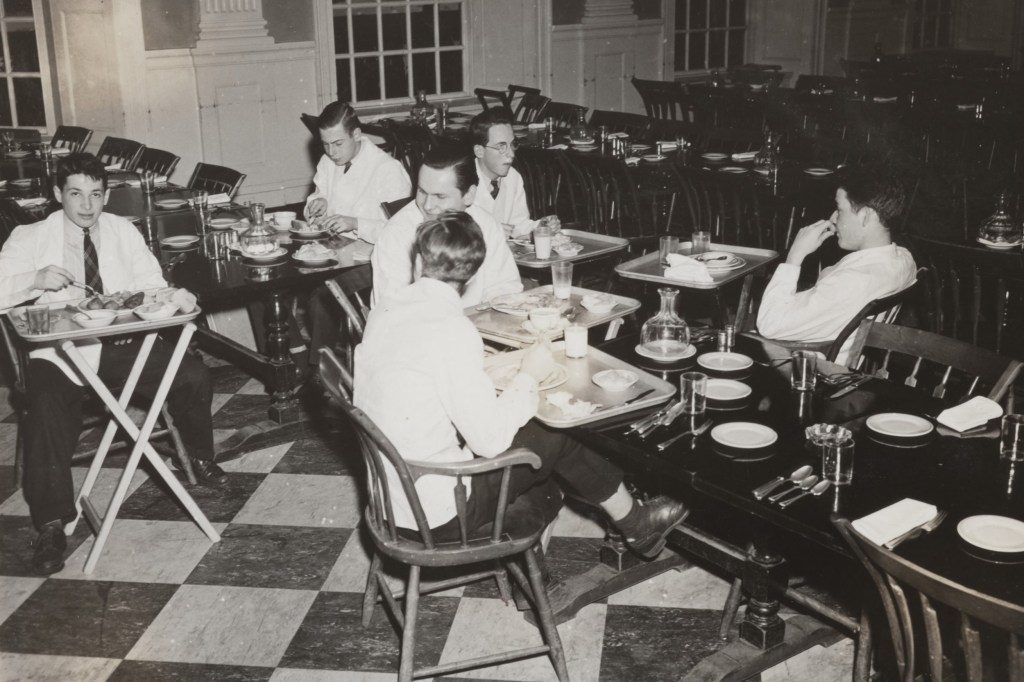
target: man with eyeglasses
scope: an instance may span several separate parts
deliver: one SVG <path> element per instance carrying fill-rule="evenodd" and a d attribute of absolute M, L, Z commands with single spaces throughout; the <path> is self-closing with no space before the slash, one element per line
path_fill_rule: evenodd
<path fill-rule="evenodd" d="M 517 146 L 512 126 L 513 118 L 507 109 L 496 107 L 484 111 L 472 120 L 470 132 L 480 184 L 473 203 L 493 215 L 496 221 L 501 224 L 507 235 L 513 237 L 528 236 L 538 224 L 543 223 L 557 229 L 561 225 L 556 215 L 545 216 L 536 221 L 530 218 L 522 175 L 512 166 Z"/>

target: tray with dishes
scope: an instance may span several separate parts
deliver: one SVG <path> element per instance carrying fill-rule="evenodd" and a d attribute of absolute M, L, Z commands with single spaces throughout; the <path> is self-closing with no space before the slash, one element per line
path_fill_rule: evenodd
<path fill-rule="evenodd" d="M 780 254 L 772 250 L 712 243 L 709 247 L 710 251 L 702 255 L 713 281 L 708 283 L 686 281 L 665 277 L 665 268 L 660 261 L 660 255 L 657 251 L 618 265 L 614 270 L 624 278 L 680 287 L 702 289 L 715 289 L 741 278 L 754 271 L 777 260 Z M 679 254 L 691 255 L 692 243 L 688 241 L 680 244 Z"/>
<path fill-rule="evenodd" d="M 491 306 L 473 306 L 465 309 L 465 313 L 477 328 L 482 337 L 506 345 L 520 347 L 534 343 L 537 339 L 538 333 L 529 319 L 529 311 L 538 308 L 554 308 L 562 312 L 558 324 L 545 333 L 550 337 L 559 338 L 570 323 L 589 328 L 623 317 L 639 308 L 641 303 L 636 299 L 575 287 L 571 287 L 569 300 L 554 298 L 551 285 L 545 285 L 525 292 L 499 297 L 490 302 Z"/>
<path fill-rule="evenodd" d="M 515 262 L 522 267 L 537 269 L 548 269 L 552 262 L 559 261 L 573 262 L 598 257 L 624 249 L 628 246 L 628 240 L 621 238 L 598 234 L 570 228 L 562 228 L 556 237 L 566 237 L 557 243 L 553 240 L 552 257 L 547 259 L 538 259 L 530 241 L 515 241 L 516 246 L 512 250 Z"/>
<path fill-rule="evenodd" d="M 49 333 L 29 334 L 25 306 L 15 307 L 6 313 L 16 333 L 27 342 L 38 343 L 117 335 L 150 330 L 179 325 L 194 319 L 203 311 L 196 305 L 196 297 L 185 289 L 167 288 L 134 292 L 125 292 L 49 303 Z"/>
<path fill-rule="evenodd" d="M 558 342 L 551 345 L 557 369 L 541 383 L 541 394 L 536 418 L 542 423 L 553 428 L 571 428 L 660 404 L 672 397 L 676 390 L 674 385 L 593 347 L 589 348 L 586 357 L 570 359 L 565 356 L 563 342 Z M 518 372 L 524 350 L 489 356 L 484 362 L 485 370 L 495 383 L 498 390 L 506 386 Z M 608 384 L 608 376 L 628 377 L 628 381 Z"/>

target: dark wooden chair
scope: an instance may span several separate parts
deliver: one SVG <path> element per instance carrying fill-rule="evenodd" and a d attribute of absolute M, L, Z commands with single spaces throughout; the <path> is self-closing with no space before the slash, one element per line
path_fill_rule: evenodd
<path fill-rule="evenodd" d="M 544 110 L 551 100 L 547 97 L 538 93 L 526 92 L 520 99 L 515 108 L 514 115 L 514 121 L 518 123 L 527 124 L 537 122 L 543 120 Z"/>
<path fill-rule="evenodd" d="M 154 148 L 146 147 L 142 151 L 137 164 L 134 170 L 139 171 L 147 171 L 170 178 L 180 160 L 180 156 L 167 151 Z"/>
<path fill-rule="evenodd" d="M 212 194 L 219 193 L 224 193 L 233 199 L 247 175 L 228 167 L 198 162 L 187 185 L 188 189 L 195 189 L 206 190 Z"/>
<path fill-rule="evenodd" d="M 361 342 L 370 308 L 366 302 L 370 300 L 370 291 L 372 287 L 372 275 L 368 269 L 357 268 L 346 272 L 333 279 L 326 280 L 324 284 L 342 309 L 343 317 L 341 340 L 345 357 L 345 365 L 350 373 L 354 368 L 354 349 Z"/>
<path fill-rule="evenodd" d="M 388 121 L 383 124 L 387 132 L 387 138 L 394 144 L 390 154 L 402 163 L 414 184 L 418 176 L 418 172 L 424 156 L 432 147 L 442 143 L 429 129 L 423 126 L 398 123 Z"/>
<path fill-rule="evenodd" d="M 849 520 L 837 517 L 833 522 L 867 572 L 880 598 L 888 627 L 898 675 L 902 682 L 910 682 L 926 671 L 932 680 L 966 679 L 971 682 L 997 679 L 1016 682 L 1024 681 L 1024 648 L 1020 645 L 1024 634 L 1024 607 L 995 598 L 928 571 L 892 551 L 876 545 L 855 530 Z M 995 664 L 992 670 L 985 670 L 986 659 Z M 918 647 L 923 643 L 925 648 L 920 657 Z"/>
<path fill-rule="evenodd" d="M 673 213 L 676 217 L 675 224 L 681 226 L 683 231 L 704 230 L 711 232 L 712 242 L 768 248 L 773 246 L 771 237 L 762 226 L 760 200 L 755 186 L 749 177 L 690 167 L 669 166 L 669 172 L 675 177 L 678 194 Z"/>
<path fill-rule="evenodd" d="M 685 110 L 685 87 L 681 84 L 674 81 L 664 81 L 640 79 L 634 77 L 630 80 L 642 99 L 648 117 L 654 119 L 689 120 Z"/>
<path fill-rule="evenodd" d="M 133 140 L 108 136 L 103 141 L 96 155 L 107 166 L 118 165 L 121 170 L 130 171 L 135 171 L 141 155 L 146 145 Z"/>
<path fill-rule="evenodd" d="M 565 222 L 574 222 L 583 219 L 577 210 L 562 151 L 522 146 L 516 153 L 514 164 L 522 176 L 530 215 L 537 218 L 554 214 L 560 216 Z"/>
<path fill-rule="evenodd" d="M 541 90 L 534 87 L 514 84 L 510 84 L 507 89 L 507 106 L 510 111 L 514 112 L 514 116 L 518 114 L 525 96 L 529 95 L 534 97 L 541 96 Z"/>
<path fill-rule="evenodd" d="M 554 120 L 556 130 L 567 131 L 577 119 L 581 111 L 585 115 L 589 108 L 583 106 L 570 103 L 550 101 L 539 114 L 539 119 L 544 120 L 550 118 Z"/>
<path fill-rule="evenodd" d="M 632 177 L 630 169 L 618 159 L 583 153 L 566 153 L 561 156 L 570 185 L 569 189 L 575 205 L 574 212 L 594 232 L 628 239 L 631 243 L 630 251 L 643 250 L 644 246 L 651 243 L 656 245 L 658 229 L 653 212 L 646 203 L 642 203 L 638 193 L 636 180 Z"/>
<path fill-rule="evenodd" d="M 300 119 L 305 127 L 309 130 L 310 134 L 319 142 L 319 135 L 318 116 L 312 114 L 302 113 L 300 115 Z"/>
<path fill-rule="evenodd" d="M 474 92 L 483 109 L 486 110 L 495 107 L 502 107 L 512 111 L 512 107 L 508 92 L 506 91 L 483 88 L 475 88 Z"/>
<path fill-rule="evenodd" d="M 916 236 L 910 243 L 916 259 L 929 269 L 925 284 L 929 329 L 944 335 L 969 342 L 974 345 L 1024 360 L 1024 262 L 1019 252 L 990 250 L 944 242 Z"/>
<path fill-rule="evenodd" d="M 1005 398 L 1021 370 L 1022 362 L 962 341 L 919 329 L 867 320 L 859 325 L 849 352 L 848 366 L 884 378 L 898 379 L 902 375 L 904 385 L 915 386 L 922 382 L 934 383 L 931 395 L 956 401 L 971 395 L 984 395 L 998 402 Z"/>
<path fill-rule="evenodd" d="M 329 349 L 322 349 L 320 361 L 320 377 L 325 388 L 340 407 L 356 431 L 366 471 L 368 493 L 364 521 L 374 547 L 363 604 L 363 625 L 370 625 L 378 595 L 403 632 L 398 680 L 408 681 L 416 677 L 432 677 L 539 655 L 549 656 L 559 680 L 569 680 L 565 657 L 545 590 L 537 556 L 543 526 L 516 527 L 524 524 L 506 523 L 507 494 L 512 466 L 524 465 L 539 468 L 541 458 L 527 449 L 512 449 L 494 458 L 480 458 L 451 464 L 421 463 L 404 459 L 371 419 L 352 403 L 352 377 Z M 510 597 L 509 573 L 532 604 L 543 639 L 542 645 L 414 670 L 419 595 L 489 578 L 496 580 L 502 598 L 507 601 Z M 450 541 L 438 541 L 428 524 L 414 483 L 425 475 L 455 478 L 455 503 L 460 521 L 460 538 Z M 501 490 L 492 523 L 479 534 L 470 535 L 465 515 L 468 496 L 464 482 L 475 475 L 502 471 Z M 389 586 L 383 566 L 385 557 L 409 569 L 404 591 L 396 595 Z M 472 567 L 473 572 L 421 585 L 421 569 L 437 567 Z M 394 497 L 403 494 L 407 498 L 418 527 L 413 531 L 395 525 Z M 391 489 L 385 468 L 394 467 L 402 490 Z M 400 608 L 399 599 L 404 600 L 404 611 Z"/>
<path fill-rule="evenodd" d="M 395 214 L 403 208 L 411 201 L 413 200 L 413 197 L 406 197 L 392 201 L 381 202 L 381 207 L 387 218 L 391 218 Z"/>
<path fill-rule="evenodd" d="M 87 128 L 74 126 L 64 126 L 62 125 L 57 127 L 50 141 L 53 147 L 59 147 L 68 148 L 73 152 L 80 152 L 84 150 L 91 138 L 93 131 Z"/>
<path fill-rule="evenodd" d="M 647 139 L 651 121 L 644 115 L 628 112 L 621 112 L 595 109 L 591 113 L 589 126 L 594 129 L 598 129 L 603 126 L 610 132 L 623 132 L 629 134 L 633 140 Z"/>

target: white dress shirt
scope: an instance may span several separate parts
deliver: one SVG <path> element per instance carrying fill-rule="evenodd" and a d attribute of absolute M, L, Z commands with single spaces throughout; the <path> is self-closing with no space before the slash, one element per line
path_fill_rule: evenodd
<path fill-rule="evenodd" d="M 85 298 L 82 289 L 68 287 L 60 291 L 45 291 L 33 288 L 36 271 L 48 265 L 57 265 L 71 272 L 78 281 L 84 281 L 83 231 L 73 224 L 65 225 L 64 211 L 56 211 L 40 222 L 17 227 L 0 250 L 0 308 L 6 309 L 38 297 L 38 304 Z M 125 218 L 103 212 L 89 235 L 97 251 L 99 271 L 106 293 L 155 289 L 167 286 L 160 265 L 136 227 Z M 29 356 L 48 360 L 58 365 L 70 379 L 79 385 L 83 383 L 74 370 L 59 356 L 55 347 L 43 345 L 32 350 Z M 95 370 L 99 364 L 101 344 L 97 341 L 82 340 L 75 343 L 91 367 Z"/>
<path fill-rule="evenodd" d="M 527 235 L 533 231 L 539 221 L 531 219 L 527 203 L 523 178 L 513 166 L 504 178 L 499 178 L 499 191 L 496 198 L 489 195 L 492 187 L 484 172 L 481 162 L 477 158 L 476 163 L 479 182 L 474 202 L 475 205 L 490 213 L 500 225 L 512 225 L 512 236 L 517 237 Z"/>
<path fill-rule="evenodd" d="M 411 183 L 407 173 L 400 162 L 381 150 L 364 135 L 360 143 L 360 149 L 353 158 L 349 169 L 346 173 L 343 165 L 338 167 L 326 154 L 319 160 L 314 178 L 315 190 L 307 199 L 306 204 L 320 197 L 327 200 L 326 216 L 339 215 L 357 218 L 359 238 L 373 244 L 377 233 L 388 220 L 381 206 L 381 202 L 388 202 L 411 196 Z"/>
<path fill-rule="evenodd" d="M 821 272 L 814 287 L 801 292 L 795 291 L 801 267 L 784 263 L 778 266 L 762 297 L 757 319 L 758 333 L 772 339 L 814 342 L 835 339 L 843 328 L 868 303 L 877 298 L 898 292 L 916 281 L 916 265 L 909 251 L 894 244 L 855 251 L 845 256 L 837 263 Z"/>
<path fill-rule="evenodd" d="M 415 242 L 416 230 L 426 219 L 414 201 L 410 202 L 389 220 L 379 234 L 371 256 L 373 275 L 372 304 L 413 282 L 413 260 L 411 252 Z M 466 210 L 482 230 L 486 246 L 486 253 L 484 261 L 477 273 L 468 283 L 462 296 L 463 306 L 475 305 L 503 294 L 521 292 L 523 287 L 515 261 L 509 248 L 503 231 L 491 215 L 474 204 Z"/>
<path fill-rule="evenodd" d="M 519 373 L 498 397 L 493 383 L 483 369 L 483 342 L 474 326 L 463 313 L 463 304 L 454 288 L 444 282 L 423 278 L 383 298 L 369 316 L 361 344 L 355 349 L 355 405 L 371 417 L 405 460 L 437 463 L 467 461 L 475 455 L 492 458 L 509 448 L 516 433 L 536 412 L 538 405 L 537 382 L 527 374 Z M 430 527 L 437 527 L 454 517 L 454 478 L 430 475 L 420 478 L 416 487 Z M 414 518 L 393 468 L 388 465 L 387 474 L 394 499 L 396 522 L 403 527 L 415 528 Z M 459 446 L 459 433 L 467 445 Z"/>

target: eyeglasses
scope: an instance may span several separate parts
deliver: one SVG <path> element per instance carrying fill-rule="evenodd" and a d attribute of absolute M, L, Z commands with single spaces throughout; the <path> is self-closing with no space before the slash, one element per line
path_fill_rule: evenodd
<path fill-rule="evenodd" d="M 519 148 L 519 143 L 516 139 L 510 142 L 501 142 L 495 145 L 485 145 L 485 147 L 496 151 L 500 154 L 507 154 L 511 151 L 513 152 Z"/>

